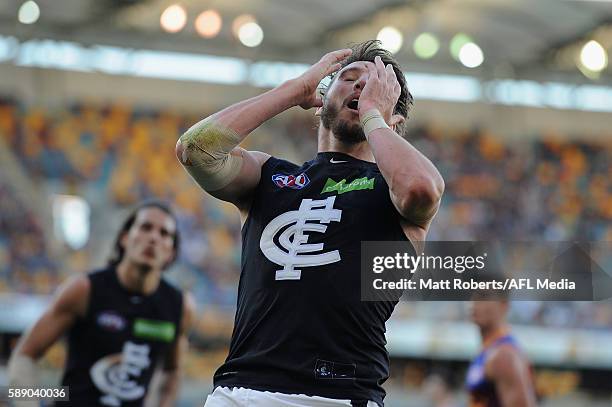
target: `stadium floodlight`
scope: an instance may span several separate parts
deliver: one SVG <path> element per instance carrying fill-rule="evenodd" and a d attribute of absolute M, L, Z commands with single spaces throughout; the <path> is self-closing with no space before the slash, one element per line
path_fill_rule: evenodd
<path fill-rule="evenodd" d="M 232 24 L 232 32 L 234 36 L 234 37 L 239 38 L 239 31 L 242 26 L 248 23 L 252 22 L 256 22 L 256 20 L 254 16 L 249 14 L 244 14 L 237 16 L 234 20 Z"/>
<path fill-rule="evenodd" d="M 184 8 L 178 4 L 174 4 L 166 8 L 161 15 L 160 20 L 160 24 L 163 29 L 167 32 L 174 33 L 181 31 L 185 27 L 187 20 L 187 14 Z"/>
<path fill-rule="evenodd" d="M 57 194 L 52 197 L 53 220 L 55 235 L 74 250 L 79 250 L 85 246 L 90 236 L 90 207 L 86 200 L 78 196 Z"/>
<path fill-rule="evenodd" d="M 580 63 L 587 69 L 593 72 L 601 72 L 607 67 L 608 63 L 608 57 L 606 51 L 601 44 L 596 41 L 592 40 L 586 43 L 583 47 L 580 53 Z"/>
<path fill-rule="evenodd" d="M 403 36 L 401 32 L 396 28 L 391 26 L 385 26 L 378 32 L 377 37 L 378 40 L 381 41 L 383 48 L 394 54 L 398 52 L 401 48 L 403 41 Z"/>
<path fill-rule="evenodd" d="M 20 23 L 25 24 L 33 24 L 39 19 L 40 15 L 40 9 L 37 3 L 32 0 L 28 0 L 21 5 L 18 12 L 18 19 Z"/>
<path fill-rule="evenodd" d="M 474 41 L 469 36 L 463 33 L 458 33 L 451 39 L 449 48 L 451 55 L 455 60 L 459 61 L 459 54 L 463 46 Z"/>
<path fill-rule="evenodd" d="M 263 37 L 263 31 L 261 27 L 255 22 L 248 22 L 240 27 L 238 31 L 238 38 L 242 44 L 248 47 L 256 47 L 262 43 Z"/>
<path fill-rule="evenodd" d="M 220 15 L 217 11 L 213 10 L 206 10 L 198 15 L 195 21 L 195 29 L 199 35 L 205 38 L 212 38 L 216 36 L 220 31 L 222 26 L 222 19 Z"/>
<path fill-rule="evenodd" d="M 438 51 L 440 46 L 439 41 L 436 36 L 430 33 L 426 32 L 416 37 L 413 45 L 413 49 L 418 58 L 424 59 L 428 59 L 433 57 Z"/>
<path fill-rule="evenodd" d="M 465 66 L 469 68 L 474 68 L 479 66 L 483 63 L 484 59 L 484 55 L 481 49 L 477 44 L 471 42 L 466 44 L 460 49 L 459 54 L 459 61 Z"/>

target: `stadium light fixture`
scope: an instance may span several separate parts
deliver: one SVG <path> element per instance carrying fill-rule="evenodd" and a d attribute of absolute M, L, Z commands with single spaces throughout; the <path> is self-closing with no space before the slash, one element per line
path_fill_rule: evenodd
<path fill-rule="evenodd" d="M 239 38 L 239 32 L 241 27 L 246 24 L 252 22 L 256 22 L 256 21 L 255 17 L 249 14 L 244 14 L 237 16 L 234 20 L 232 24 L 232 31 L 233 35 L 237 38 Z"/>
<path fill-rule="evenodd" d="M 459 54 L 463 46 L 474 41 L 469 36 L 463 33 L 457 33 L 451 40 L 449 48 L 451 55 L 455 60 L 459 61 Z"/>
<path fill-rule="evenodd" d="M 18 12 L 18 19 L 20 23 L 29 25 L 35 23 L 39 19 L 40 15 L 40 9 L 37 3 L 32 0 L 28 0 L 21 5 Z"/>
<path fill-rule="evenodd" d="M 606 51 L 601 44 L 596 41 L 592 40 L 586 43 L 583 47 L 580 53 L 580 62 L 584 68 L 597 73 L 603 71 L 607 67 L 608 63 L 608 56 Z"/>
<path fill-rule="evenodd" d="M 439 41 L 436 36 L 430 33 L 425 32 L 416 37 L 413 46 L 414 51 L 417 56 L 422 59 L 429 59 L 433 57 L 438 51 L 440 46 Z"/>
<path fill-rule="evenodd" d="M 216 36 L 220 31 L 222 26 L 222 19 L 220 15 L 217 11 L 213 10 L 206 10 L 198 15 L 195 21 L 195 29 L 199 35 L 205 38 L 212 38 Z"/>
<path fill-rule="evenodd" d="M 471 42 L 462 46 L 459 52 L 459 61 L 465 66 L 469 68 L 475 68 L 479 66 L 483 63 L 484 59 L 484 55 L 481 49 L 477 44 Z"/>
<path fill-rule="evenodd" d="M 238 31 L 238 38 L 242 44 L 248 47 L 256 47 L 262 43 L 263 37 L 263 31 L 261 27 L 255 22 L 248 22 L 240 27 Z"/>
<path fill-rule="evenodd" d="M 161 15 L 160 20 L 160 24 L 162 28 L 167 32 L 171 33 L 175 33 L 181 31 L 185 27 L 187 19 L 187 14 L 184 8 L 178 4 L 174 4 L 166 8 Z"/>
<path fill-rule="evenodd" d="M 391 26 L 385 26 L 378 32 L 377 37 L 378 40 L 381 41 L 383 48 L 394 54 L 398 52 L 401 48 L 403 41 L 403 36 L 401 32 L 396 28 Z"/>

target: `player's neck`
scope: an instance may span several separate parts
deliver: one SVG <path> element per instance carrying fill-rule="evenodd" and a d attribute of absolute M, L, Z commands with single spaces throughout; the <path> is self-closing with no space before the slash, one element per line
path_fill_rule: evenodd
<path fill-rule="evenodd" d="M 482 327 L 480 328 L 482 340 L 482 347 L 486 348 L 494 342 L 500 338 L 506 336 L 509 332 L 509 326 L 505 323 L 500 323 L 502 324 L 495 325 L 488 327 Z"/>
<path fill-rule="evenodd" d="M 161 270 L 145 269 L 139 265 L 124 259 L 117 267 L 117 273 L 120 284 L 128 291 L 144 295 L 148 295 L 154 292 L 158 287 L 161 276 Z"/>
<path fill-rule="evenodd" d="M 318 152 L 338 152 L 346 154 L 363 161 L 375 162 L 375 160 L 369 145 L 366 141 L 354 144 L 348 144 L 339 140 L 332 134 L 331 130 L 325 129 L 320 126 L 318 137 Z"/>

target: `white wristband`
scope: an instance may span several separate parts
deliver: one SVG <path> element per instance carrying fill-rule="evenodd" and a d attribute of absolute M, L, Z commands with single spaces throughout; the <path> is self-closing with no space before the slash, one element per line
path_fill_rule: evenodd
<path fill-rule="evenodd" d="M 369 134 L 374 130 L 381 128 L 390 128 L 385 121 L 378 109 L 371 109 L 364 114 L 360 121 L 363 128 L 366 139 L 369 139 Z"/>

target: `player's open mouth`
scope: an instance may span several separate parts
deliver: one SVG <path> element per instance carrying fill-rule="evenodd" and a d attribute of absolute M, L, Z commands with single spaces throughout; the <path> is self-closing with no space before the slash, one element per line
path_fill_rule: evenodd
<path fill-rule="evenodd" d="M 352 99 L 347 105 L 347 107 L 351 110 L 358 111 L 358 99 Z"/>

